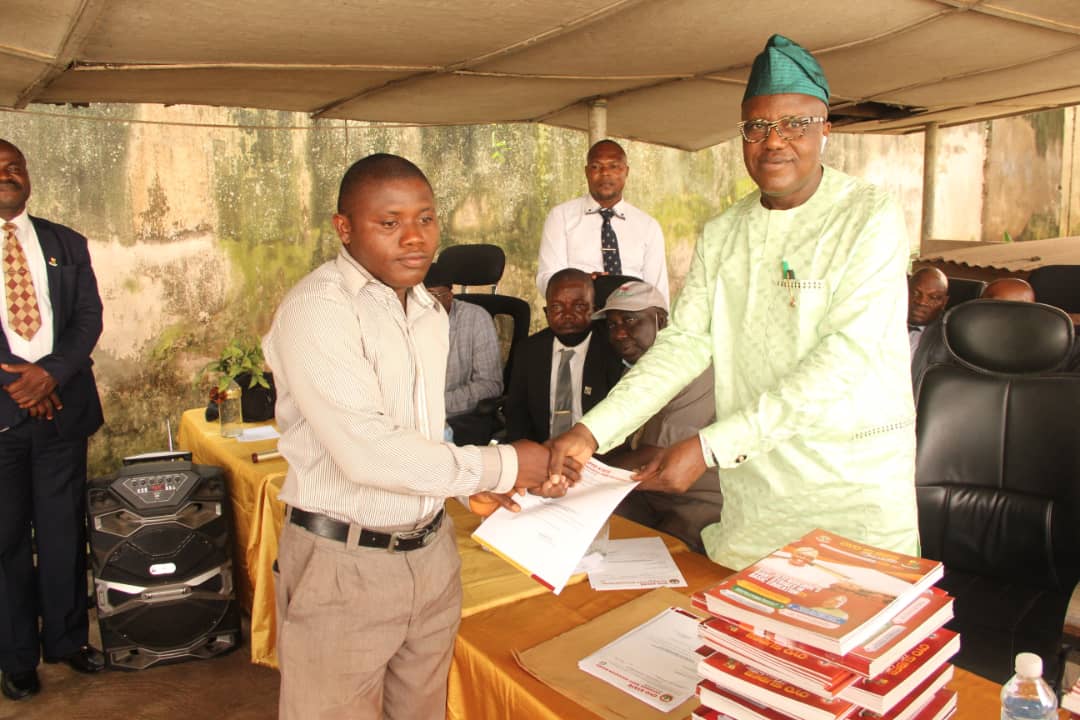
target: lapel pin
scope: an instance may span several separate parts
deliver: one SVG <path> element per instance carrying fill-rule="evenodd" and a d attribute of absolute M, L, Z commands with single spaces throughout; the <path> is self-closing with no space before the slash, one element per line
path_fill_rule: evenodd
<path fill-rule="evenodd" d="M 55 267 L 59 264 L 58 263 L 55 257 L 49 257 L 48 262 L 49 266 Z"/>
<path fill-rule="evenodd" d="M 591 386 L 584 386 L 583 390 L 583 394 L 587 396 L 591 396 L 592 390 Z"/>

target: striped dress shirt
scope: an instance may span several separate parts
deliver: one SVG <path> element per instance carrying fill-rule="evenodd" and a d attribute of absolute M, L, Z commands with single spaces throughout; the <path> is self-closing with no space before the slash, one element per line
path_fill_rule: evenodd
<path fill-rule="evenodd" d="M 517 456 L 512 446 L 458 447 L 442 442 L 448 327 L 447 316 L 421 285 L 409 289 L 405 308 L 391 289 L 373 277 L 343 249 L 338 256 L 310 273 L 284 297 L 262 346 L 274 376 L 277 392 L 276 417 L 281 434 L 279 449 L 290 465 L 280 499 L 289 505 L 374 529 L 425 524 L 439 511 L 445 498 L 490 490 L 508 492 L 517 476 Z"/>

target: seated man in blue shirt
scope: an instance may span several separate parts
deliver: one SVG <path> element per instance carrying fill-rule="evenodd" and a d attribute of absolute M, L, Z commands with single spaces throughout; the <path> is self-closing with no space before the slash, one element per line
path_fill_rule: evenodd
<path fill-rule="evenodd" d="M 492 319 L 486 310 L 476 305 L 454 299 L 452 280 L 436 261 L 431 267 L 424 281 L 425 287 L 446 311 L 449 317 L 449 353 L 447 364 L 445 399 L 447 422 L 453 431 L 454 442 L 459 445 L 486 444 L 495 430 L 493 414 L 476 413 L 477 404 L 482 400 L 499 396 L 503 389 L 501 361 L 498 340 Z"/>

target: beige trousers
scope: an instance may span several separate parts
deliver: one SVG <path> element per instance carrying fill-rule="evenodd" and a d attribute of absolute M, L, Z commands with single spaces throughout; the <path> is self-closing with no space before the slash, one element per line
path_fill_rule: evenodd
<path fill-rule="evenodd" d="M 356 546 L 354 526 L 346 543 L 324 539 L 286 521 L 280 540 L 276 585 L 278 656 L 281 671 L 280 720 L 432 720 L 445 717 L 447 678 L 460 616 L 461 599 L 460 566 L 451 518 L 445 517 L 435 540 L 426 547 L 403 554 Z"/>

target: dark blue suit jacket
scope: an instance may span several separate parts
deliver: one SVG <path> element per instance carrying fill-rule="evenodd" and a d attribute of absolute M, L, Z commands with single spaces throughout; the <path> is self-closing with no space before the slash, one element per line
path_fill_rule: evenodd
<path fill-rule="evenodd" d="M 53 351 L 35 362 L 51 374 L 58 384 L 57 393 L 64 407 L 56 414 L 55 420 L 60 436 L 65 438 L 88 437 L 102 425 L 103 417 L 90 355 L 102 331 L 102 305 L 91 263 L 86 238 L 69 228 L 35 217 L 31 217 L 45 259 L 53 318 Z M 18 424 L 27 417 L 27 411 L 19 409 L 7 393 L 0 391 L 0 427 Z M 13 354 L 4 333 L 0 332 L 0 363 L 23 363 L 27 361 Z M 17 379 L 17 375 L 0 371 L 0 385 L 5 385 Z"/>

